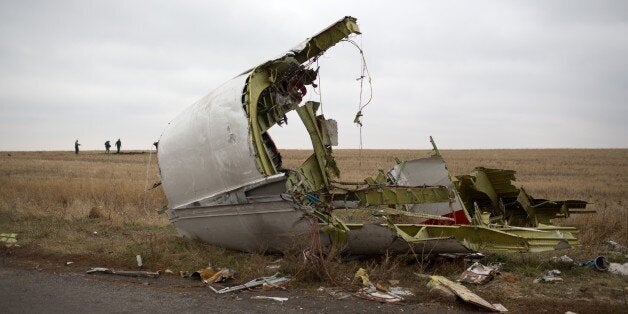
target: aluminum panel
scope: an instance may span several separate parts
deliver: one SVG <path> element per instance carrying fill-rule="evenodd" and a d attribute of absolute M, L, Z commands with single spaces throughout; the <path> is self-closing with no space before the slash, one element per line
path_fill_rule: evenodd
<path fill-rule="evenodd" d="M 160 138 L 158 154 L 162 185 L 169 202 L 169 208 L 173 209 L 258 180 L 264 177 L 256 167 L 254 154 L 249 143 L 249 124 L 242 102 L 242 93 L 247 75 L 241 75 L 224 84 L 187 108 L 171 122 Z"/>

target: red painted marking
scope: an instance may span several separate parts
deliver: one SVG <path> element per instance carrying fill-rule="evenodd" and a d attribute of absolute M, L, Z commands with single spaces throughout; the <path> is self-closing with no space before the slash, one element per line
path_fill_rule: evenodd
<path fill-rule="evenodd" d="M 437 220 L 433 219 L 429 219 L 423 222 L 423 224 L 438 225 L 455 225 L 457 224 L 462 225 L 466 225 L 470 224 L 470 222 L 465 214 L 464 210 L 459 210 L 441 216 L 445 217 L 452 218 L 455 220 L 453 221 Z"/>

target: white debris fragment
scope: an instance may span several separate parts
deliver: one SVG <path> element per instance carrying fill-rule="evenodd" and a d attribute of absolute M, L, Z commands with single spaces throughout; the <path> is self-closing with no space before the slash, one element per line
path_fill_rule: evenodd
<path fill-rule="evenodd" d="M 628 263 L 621 264 L 619 263 L 610 263 L 608 267 L 608 271 L 614 274 L 622 275 L 624 276 L 628 276 Z"/>
<path fill-rule="evenodd" d="M 560 257 L 555 256 L 551 258 L 551 262 L 554 264 L 566 265 L 572 265 L 574 264 L 574 260 L 568 256 L 566 255 L 564 255 Z"/>
<path fill-rule="evenodd" d="M 143 261 L 141 255 L 136 255 L 136 259 L 138 267 L 141 268 L 143 267 Z"/>
<path fill-rule="evenodd" d="M 290 299 L 285 297 L 280 297 L 262 296 L 254 296 L 250 298 L 252 299 L 261 300 L 272 300 L 277 301 L 282 303 Z"/>
<path fill-rule="evenodd" d="M 564 280 L 559 276 L 562 274 L 559 270 L 555 269 L 554 270 L 550 270 L 545 273 L 545 275 L 534 280 L 534 283 L 538 283 L 542 281 L 545 282 L 560 282 Z"/>
<path fill-rule="evenodd" d="M 458 281 L 462 282 L 478 284 L 484 284 L 492 280 L 495 275 L 501 267 L 501 264 L 485 266 L 479 262 L 475 262 L 465 271 L 459 276 Z"/>

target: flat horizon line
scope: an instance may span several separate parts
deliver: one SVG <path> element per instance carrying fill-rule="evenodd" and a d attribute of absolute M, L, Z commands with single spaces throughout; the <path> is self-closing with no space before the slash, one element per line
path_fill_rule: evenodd
<path fill-rule="evenodd" d="M 557 147 L 531 148 L 522 147 L 512 148 L 503 148 L 494 147 L 490 148 L 439 148 L 440 151 L 465 150 L 623 150 L 628 149 L 628 147 L 569 147 L 571 148 Z M 46 152 L 66 152 L 74 154 L 74 150 L 0 150 L 0 153 L 23 153 Z M 429 148 L 364 148 L 361 150 L 377 150 L 381 151 L 388 150 L 429 151 L 433 149 Z M 156 150 L 136 149 L 126 149 L 121 152 L 122 155 L 126 152 L 156 152 Z M 313 149 L 301 148 L 279 148 L 279 150 L 289 150 L 310 151 Z M 79 152 L 99 152 L 104 153 L 104 150 L 100 149 L 86 149 Z M 358 148 L 335 148 L 334 151 L 347 150 L 353 150 L 357 151 L 361 149 Z M 116 154 L 116 152 L 112 152 L 109 154 Z"/>

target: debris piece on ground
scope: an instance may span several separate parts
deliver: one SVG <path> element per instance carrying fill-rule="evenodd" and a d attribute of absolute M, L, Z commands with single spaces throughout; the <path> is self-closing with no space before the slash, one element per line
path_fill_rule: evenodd
<path fill-rule="evenodd" d="M 408 289 L 402 287 L 396 286 L 392 286 L 394 287 L 390 287 L 388 293 L 403 297 L 406 296 L 404 297 L 414 296 L 414 293 Z"/>
<path fill-rule="evenodd" d="M 242 290 L 244 289 L 248 289 L 266 284 L 272 286 L 279 287 L 287 283 L 291 279 L 288 277 L 280 277 L 278 272 L 272 276 L 268 277 L 263 277 L 254 279 L 244 284 L 225 288 L 218 290 L 210 285 L 209 286 L 213 291 L 219 294 Z"/>
<path fill-rule="evenodd" d="M 356 272 L 354 276 L 354 281 L 357 279 L 361 279 L 361 281 L 362 285 L 366 286 L 370 286 L 371 284 L 370 279 L 369 281 L 369 276 L 365 269 L 363 268 L 359 268 Z"/>
<path fill-rule="evenodd" d="M 386 292 L 378 291 L 374 285 L 370 284 L 370 286 L 361 288 L 355 295 L 358 297 L 369 300 L 385 303 L 389 303 L 402 301 L 404 297 L 397 295 L 390 292 Z"/>
<path fill-rule="evenodd" d="M 496 311 L 503 312 L 508 312 L 507 308 L 501 304 L 497 303 L 493 304 L 492 304 L 494 308 L 498 310 Z"/>
<path fill-rule="evenodd" d="M 488 282 L 494 278 L 495 274 L 497 274 L 502 265 L 486 266 L 483 265 L 478 262 L 475 262 L 466 270 L 459 276 L 458 281 L 463 282 L 477 284 L 484 284 Z"/>
<path fill-rule="evenodd" d="M 75 262 L 69 261 L 68 261 L 64 264 L 67 266 L 68 266 L 74 263 Z"/>
<path fill-rule="evenodd" d="M 580 266 L 593 268 L 599 271 L 606 271 L 610 265 L 604 256 L 599 256 L 594 259 L 590 260 L 580 263 Z"/>
<path fill-rule="evenodd" d="M 123 276 L 138 277 L 144 277 L 155 278 L 159 277 L 159 273 L 157 272 L 141 271 L 117 271 L 113 269 L 107 268 L 92 268 L 86 272 L 87 274 L 98 273 L 110 274 Z"/>
<path fill-rule="evenodd" d="M 621 264 L 619 263 L 610 263 L 608 267 L 608 271 L 614 274 L 622 275 L 624 276 L 628 276 L 628 263 Z"/>
<path fill-rule="evenodd" d="M 191 274 L 190 278 L 200 279 L 203 283 L 208 285 L 214 283 L 219 282 L 223 282 L 229 279 L 234 279 L 234 271 L 230 269 L 220 267 L 211 266 L 199 270 Z"/>
<path fill-rule="evenodd" d="M 141 269 L 143 266 L 143 261 L 141 255 L 136 255 L 136 259 L 138 267 L 139 268 Z"/>
<path fill-rule="evenodd" d="M 15 233 L 0 233 L 0 243 L 3 243 L 6 248 L 8 248 L 14 246 L 17 242 L 17 234 Z"/>
<path fill-rule="evenodd" d="M 444 286 L 450 290 L 464 301 L 475 305 L 485 309 L 493 311 L 498 312 L 506 310 L 503 306 L 499 305 L 499 308 L 480 297 L 461 284 L 452 281 L 442 276 L 433 275 L 431 278 L 433 282 L 428 283 L 428 286 L 436 286 L 440 284 Z"/>
<path fill-rule="evenodd" d="M 607 241 L 603 243 L 606 244 L 612 248 L 615 251 L 622 253 L 626 251 L 628 251 L 628 248 L 625 246 L 620 244 L 620 243 L 610 240 Z"/>
<path fill-rule="evenodd" d="M 284 297 L 280 297 L 262 296 L 252 296 L 251 299 L 260 300 L 272 300 L 277 301 L 282 303 L 288 300 L 288 298 Z"/>
<path fill-rule="evenodd" d="M 560 282 L 564 280 L 560 277 L 561 273 L 559 269 L 555 269 L 547 271 L 542 277 L 537 278 L 532 282 L 537 283 L 538 283 L 542 281 L 545 282 Z"/>
<path fill-rule="evenodd" d="M 174 272 L 170 269 L 165 269 L 164 272 L 166 274 L 174 274 Z"/>
<path fill-rule="evenodd" d="M 566 255 L 564 255 L 559 257 L 555 256 L 550 259 L 550 261 L 551 263 L 557 266 L 570 267 L 574 265 L 574 260 L 568 256 Z"/>
<path fill-rule="evenodd" d="M 179 271 L 179 273 L 180 277 L 184 278 L 188 278 L 192 276 L 191 275 L 189 271 Z"/>

